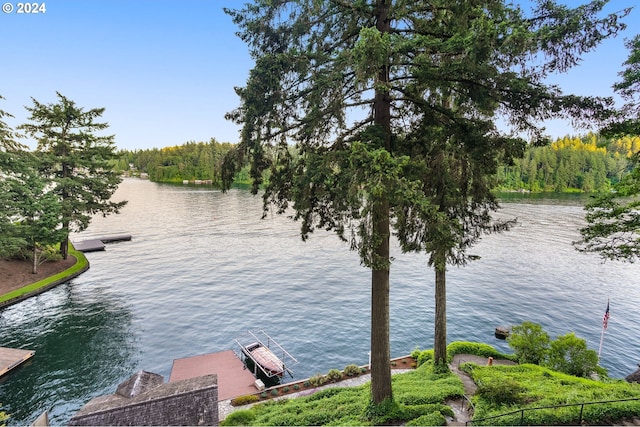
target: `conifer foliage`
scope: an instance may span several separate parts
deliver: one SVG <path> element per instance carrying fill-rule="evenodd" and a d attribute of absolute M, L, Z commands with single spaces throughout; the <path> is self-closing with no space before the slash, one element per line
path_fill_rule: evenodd
<path fill-rule="evenodd" d="M 596 253 L 606 260 L 615 260 L 634 262 L 640 258 L 640 151 L 631 153 L 631 163 L 632 171 L 613 187 L 613 191 L 605 192 L 585 207 L 588 225 L 580 230 L 582 238 L 576 245 L 579 251 Z M 623 70 L 619 74 L 623 79 L 613 87 L 627 102 L 619 112 L 618 120 L 606 127 L 604 133 L 610 135 L 640 135 L 640 99 L 638 95 L 640 87 L 640 34 L 626 43 L 630 53 Z"/>
<path fill-rule="evenodd" d="M 105 108 L 95 108 L 86 111 L 61 94 L 57 93 L 58 103 L 43 104 L 32 98 L 33 107 L 27 107 L 27 111 L 31 113 L 28 123 L 22 125 L 18 128 L 37 140 L 40 173 L 53 182 L 53 191 L 61 204 L 61 223 L 64 235 L 60 242 L 60 254 L 66 259 L 68 252 L 68 235 L 70 231 L 81 231 L 87 228 L 93 214 L 100 213 L 105 215 L 118 212 L 127 202 L 111 202 L 111 198 L 122 178 L 110 168 L 108 161 L 114 158 L 115 143 L 113 136 L 101 136 L 95 133 L 108 128 L 108 124 L 95 121 L 102 116 Z"/>
<path fill-rule="evenodd" d="M 242 104 L 226 117 L 243 125 L 238 149 L 227 156 L 224 175 L 226 186 L 246 160 L 250 163 L 256 193 L 267 169 L 271 174 L 264 193 L 265 211 L 272 207 L 301 221 L 301 236 L 306 239 L 317 227 L 334 231 L 360 253 L 361 262 L 372 270 L 371 342 L 372 362 L 372 400 L 377 406 L 392 397 L 389 357 L 390 234 L 395 231 L 404 250 L 426 252 L 436 271 L 436 324 L 435 361 L 446 361 L 446 324 L 444 274 L 447 263 L 460 265 L 474 258 L 465 252 L 483 233 L 508 229 L 509 223 L 494 223 L 489 214 L 499 206 L 489 191 L 498 163 L 521 153 L 525 144 L 514 132 L 528 133 L 534 141 L 544 139 L 538 121 L 552 117 L 570 117 L 581 120 L 604 116 L 609 100 L 563 95 L 557 87 L 544 85 L 543 79 L 551 73 L 563 72 L 578 63 L 580 56 L 624 26 L 618 20 L 628 12 L 599 17 L 604 1 L 595 1 L 573 9 L 549 1 L 539 1 L 529 12 L 502 0 L 447 1 L 359 0 L 257 0 L 238 10 L 228 10 L 255 62 L 245 86 L 236 90 Z M 494 123 L 498 115 L 504 118 L 514 133 L 499 131 Z"/>

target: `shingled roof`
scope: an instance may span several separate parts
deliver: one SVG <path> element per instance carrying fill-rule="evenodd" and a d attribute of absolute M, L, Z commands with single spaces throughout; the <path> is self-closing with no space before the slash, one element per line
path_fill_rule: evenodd
<path fill-rule="evenodd" d="M 218 388 L 216 375 L 207 375 L 164 384 L 162 376 L 141 370 L 119 385 L 115 394 L 93 398 L 69 420 L 69 426 L 94 425 L 107 426 L 138 425 L 217 425 L 219 420 L 218 415 Z"/>
<path fill-rule="evenodd" d="M 140 371 L 119 385 L 116 391 L 116 394 L 126 398 L 130 398 L 141 394 L 159 385 L 164 383 L 164 379 L 161 375 L 145 371 Z"/>

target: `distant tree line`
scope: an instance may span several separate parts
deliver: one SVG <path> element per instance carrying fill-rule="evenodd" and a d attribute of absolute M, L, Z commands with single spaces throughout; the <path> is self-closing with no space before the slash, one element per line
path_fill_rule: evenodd
<path fill-rule="evenodd" d="M 516 159 L 512 165 L 501 165 L 497 172 L 498 190 L 524 190 L 534 192 L 562 192 L 573 191 L 596 192 L 608 190 L 612 184 L 619 182 L 625 174 L 631 173 L 632 165 L 630 159 L 632 155 L 640 151 L 640 136 L 626 136 L 615 139 L 607 139 L 591 133 L 582 137 L 564 137 L 546 146 L 528 148 L 522 158 Z"/>
<path fill-rule="evenodd" d="M 545 146 L 531 146 L 526 149 L 522 158 L 515 158 L 513 165 L 500 165 L 496 177 L 496 191 L 564 192 L 572 191 L 593 192 L 606 191 L 632 170 L 632 164 L 629 160 L 633 154 L 640 151 L 640 136 L 627 136 L 611 139 L 590 133 L 585 136 L 565 136 Z M 151 181 L 158 182 L 178 183 L 187 180 L 211 180 L 214 185 L 220 185 L 224 157 L 230 154 L 235 144 L 218 142 L 213 138 L 208 142 L 190 142 L 177 146 L 130 151 L 126 150 L 120 151 L 114 164 L 116 170 L 132 173 L 146 173 Z M 234 175 L 234 182 L 250 183 L 250 173 L 248 164 Z"/>
<path fill-rule="evenodd" d="M 179 146 L 129 151 L 125 150 L 118 153 L 118 158 L 114 165 L 116 170 L 144 173 L 148 174 L 149 179 L 156 182 L 178 183 L 187 180 L 210 180 L 218 186 L 221 182 L 221 173 L 224 156 L 230 151 L 233 145 L 229 143 L 220 143 L 213 138 L 208 142 L 188 142 Z"/>

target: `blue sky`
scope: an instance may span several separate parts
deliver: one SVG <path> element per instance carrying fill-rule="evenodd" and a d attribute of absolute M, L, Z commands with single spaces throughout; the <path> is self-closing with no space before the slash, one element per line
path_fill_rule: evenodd
<path fill-rule="evenodd" d="M 6 99 L 0 102 L 0 108 L 16 117 L 5 120 L 12 126 L 25 122 L 29 115 L 23 107 L 32 105 L 31 97 L 43 103 L 56 102 L 56 90 L 85 108 L 106 107 L 103 119 L 110 124 L 109 133 L 115 134 L 118 149 L 139 149 L 177 145 L 190 141 L 208 141 L 211 137 L 222 142 L 237 142 L 239 127 L 224 119 L 224 114 L 238 106 L 239 101 L 232 87 L 244 85 L 252 63 L 245 45 L 235 34 L 236 28 L 221 8 L 241 8 L 245 0 L 50 0 L 45 2 L 47 12 L 38 14 L 17 14 L 17 1 L 8 2 L 15 7 L 13 13 L 0 13 L 0 95 Z M 640 33 L 640 4 L 625 21 L 629 27 L 621 36 L 605 42 L 593 53 L 586 55 L 582 64 L 568 74 L 554 79 L 566 92 L 584 95 L 612 95 L 611 85 L 617 81 L 622 62 L 628 57 L 623 40 Z M 547 133 L 554 137 L 586 132 L 569 128 L 565 122 L 547 123 Z M 612 0 L 606 11 L 612 11 L 635 5 L 639 0 Z M 570 6 L 584 3 L 565 0 Z"/>

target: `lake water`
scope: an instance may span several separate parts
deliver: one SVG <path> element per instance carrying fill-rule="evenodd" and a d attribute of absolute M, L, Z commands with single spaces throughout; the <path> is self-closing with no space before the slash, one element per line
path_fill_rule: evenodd
<path fill-rule="evenodd" d="M 135 179 L 125 179 L 114 198 L 130 200 L 120 215 L 95 218 L 89 229 L 72 240 L 130 232 L 133 241 L 108 245 L 106 252 L 88 253 L 91 269 L 79 277 L 44 294 L 0 311 L 0 346 L 37 350 L 33 361 L 0 381 L 0 402 L 4 411 L 12 414 L 9 425 L 27 424 L 48 409 L 52 424 L 64 424 L 85 402 L 98 395 L 113 393 L 118 384 L 141 368 L 168 377 L 174 359 L 235 348 L 234 339 L 249 329 L 264 329 L 300 361 L 293 369 L 297 379 L 352 364 L 367 364 L 369 345 L 370 274 L 351 251 L 331 233 L 316 231 L 306 243 L 299 240 L 298 224 L 275 214 L 261 221 L 261 199 L 244 190 L 233 190 L 226 194 L 209 188 L 162 185 Z M 472 252 L 483 257 L 463 268 L 452 267 L 448 273 L 448 339 L 486 342 L 508 352 L 508 344 L 493 337 L 495 326 L 517 324 L 527 320 L 541 324 L 552 337 L 573 331 L 597 352 L 607 298 L 611 298 L 611 317 L 604 341 L 601 363 L 613 377 L 621 378 L 634 371 L 640 359 L 640 309 L 640 278 L 637 265 L 602 261 L 596 256 L 577 253 L 570 243 L 579 238 L 578 228 L 584 224 L 581 198 L 540 199 L 516 197 L 504 202 L 500 215 L 518 218 L 519 224 L 509 233 L 485 237 Z M 391 352 L 394 357 L 408 354 L 415 348 L 433 348 L 434 273 L 426 267 L 426 255 L 403 254 L 395 247 L 391 276 Z"/>

